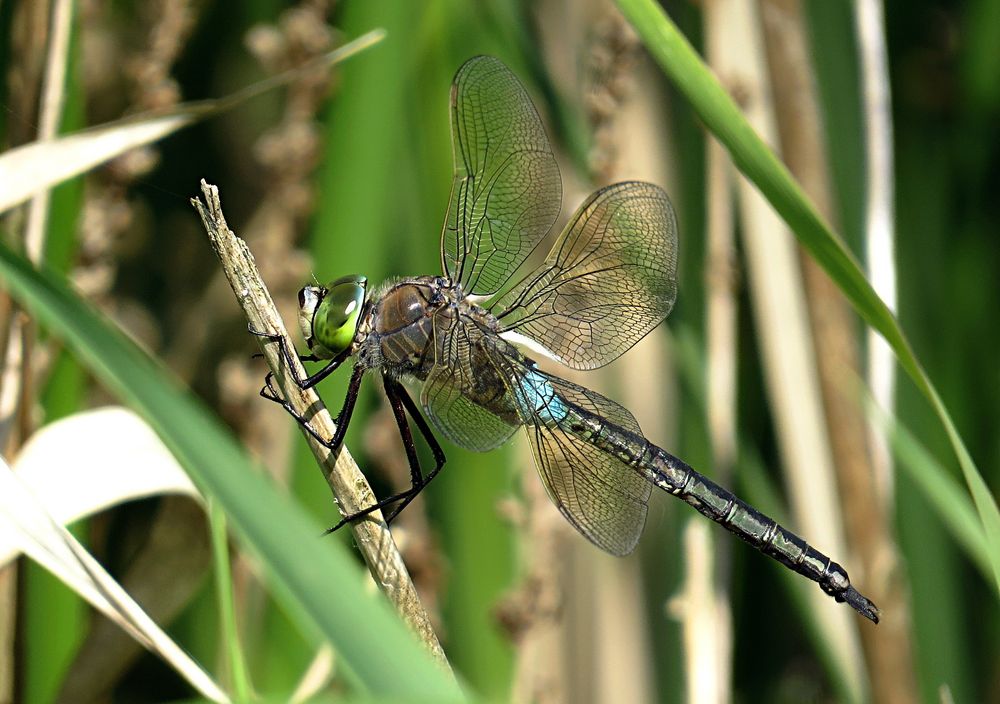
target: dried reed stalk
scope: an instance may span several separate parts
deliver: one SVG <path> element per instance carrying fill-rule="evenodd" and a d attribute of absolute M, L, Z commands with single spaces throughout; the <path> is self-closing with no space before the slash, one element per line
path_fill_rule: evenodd
<path fill-rule="evenodd" d="M 222 211 L 217 188 L 202 180 L 202 191 L 206 200 L 192 199 L 192 203 L 199 212 L 214 249 L 222 262 L 226 276 L 252 328 L 280 334 L 290 349 L 294 348 L 271 297 L 260 276 L 252 256 L 244 241 L 228 228 Z M 363 519 L 350 524 L 356 541 L 375 581 L 432 654 L 447 668 L 445 656 L 387 526 L 380 512 L 374 512 Z M 303 429 L 304 434 L 343 514 L 354 513 L 375 503 L 376 499 L 366 479 L 346 448 L 342 448 L 338 457 Z M 335 425 L 315 389 L 300 389 L 291 376 L 306 377 L 300 364 L 296 358 L 296 369 L 289 369 L 277 343 L 266 343 L 262 345 L 265 359 L 283 395 L 299 413 L 309 418 L 313 428 L 324 437 L 332 437 Z"/>
<path fill-rule="evenodd" d="M 807 540 L 832 556 L 846 555 L 836 483 L 830 449 L 797 248 L 785 225 L 751 182 L 742 177 L 738 181 L 739 208 L 747 262 L 752 307 L 761 348 L 767 392 L 774 416 L 778 443 L 796 524 Z M 714 30 L 725 34 L 710 44 L 720 49 L 712 59 L 718 73 L 742 103 L 748 120 L 771 147 L 779 142 L 756 3 L 745 0 L 713 0 Z M 863 699 L 866 685 L 857 630 L 850 620 L 851 615 L 815 589 L 808 596 L 854 699 Z"/>
<path fill-rule="evenodd" d="M 825 272 L 809 256 L 802 259 L 827 424 L 840 487 L 846 533 L 860 569 L 852 568 L 852 576 L 884 610 L 879 628 L 862 628 L 861 636 L 876 701 L 904 703 L 917 700 L 909 617 L 908 591 L 902 571 L 886 502 L 880 500 L 876 474 L 870 453 L 863 408 L 853 390 L 860 374 L 856 320 L 845 298 Z M 811 54 L 800 0 L 763 0 L 762 10 L 782 148 L 788 166 L 825 219 L 832 220 L 831 194 L 817 90 L 810 70 Z"/>

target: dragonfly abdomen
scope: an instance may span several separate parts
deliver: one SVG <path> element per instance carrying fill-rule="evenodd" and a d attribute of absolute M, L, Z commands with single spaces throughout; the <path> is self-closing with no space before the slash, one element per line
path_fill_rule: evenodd
<path fill-rule="evenodd" d="M 841 602 L 846 601 L 860 613 L 874 622 L 878 623 L 878 610 L 873 603 L 854 589 L 844 568 L 827 556 L 812 547 L 803 539 L 747 504 L 724 488 L 716 484 L 661 448 L 651 445 L 652 462 L 642 468 L 650 481 L 677 496 L 757 549 L 774 558 L 794 571 L 818 583 L 825 592 Z"/>
<path fill-rule="evenodd" d="M 774 558 L 794 571 L 818 583 L 825 592 L 841 602 L 846 601 L 861 614 L 878 623 L 878 610 L 874 604 L 854 589 L 844 568 L 797 536 L 669 453 L 641 437 L 574 406 L 569 413 L 570 427 L 578 437 L 619 459 L 638 472 L 651 483 L 683 500 L 705 516 L 718 523 L 757 549 Z"/>

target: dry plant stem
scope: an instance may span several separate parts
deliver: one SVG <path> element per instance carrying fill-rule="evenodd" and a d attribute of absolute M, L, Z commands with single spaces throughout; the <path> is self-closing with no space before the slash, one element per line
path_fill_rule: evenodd
<path fill-rule="evenodd" d="M 73 4 L 68 0 L 54 0 L 49 21 L 48 44 L 40 97 L 38 141 L 50 140 L 56 135 L 63 107 L 66 69 Z M 32 351 L 35 336 L 33 323 L 25 316 L 14 316 L 8 324 L 18 327 L 18 332 L 9 332 L 9 339 L 19 339 L 22 349 L 16 351 L 11 347 L 7 348 L 7 368 L 12 369 L 15 355 L 20 355 L 19 374 L 10 376 L 8 381 L 17 385 L 18 394 L 9 396 L 16 406 L 2 409 L 4 418 L 16 416 L 15 442 L 20 443 L 30 434 L 32 425 L 33 392 L 32 377 Z M 50 191 L 46 190 L 34 196 L 29 202 L 24 237 L 25 251 L 29 259 L 37 265 L 42 257 L 49 206 Z"/>
<path fill-rule="evenodd" d="M 17 570 L 11 567 L 0 570 L 0 634 L 0 702 L 14 702 L 15 665 L 15 637 L 17 630 L 16 606 L 17 583 Z"/>
<path fill-rule="evenodd" d="M 569 701 L 652 701 L 655 697 L 650 627 L 639 559 L 617 559 L 599 551 L 572 535 L 566 553 L 570 588 L 565 590 L 566 692 Z M 585 103 L 594 141 L 589 160 L 597 184 L 641 177 L 656 183 L 666 183 L 665 169 L 657 150 L 648 147 L 664 143 L 665 129 L 659 107 L 638 82 L 644 78 L 655 86 L 659 75 L 651 70 L 640 76 L 634 63 L 641 50 L 636 34 L 609 0 L 591 0 L 574 5 L 582 21 L 573 28 L 579 33 L 563 35 L 569 47 L 585 46 L 580 76 L 563 75 L 558 82 L 566 90 L 579 89 L 579 99 Z M 634 392 L 648 387 L 649 379 L 663 379 L 666 355 L 661 334 L 648 336 L 628 353 L 626 361 L 592 373 L 568 374 L 586 386 L 603 386 L 633 412 L 643 428 L 665 427 L 671 415 L 666 407 L 668 392 L 653 394 Z M 557 14 L 559 2 L 549 3 Z"/>
<path fill-rule="evenodd" d="M 228 228 L 222 212 L 218 189 L 202 180 L 201 184 L 205 200 L 192 199 L 192 203 L 199 212 L 214 249 L 222 262 L 225 274 L 251 326 L 257 330 L 280 334 L 290 349 L 294 348 L 254 262 L 253 257 L 243 240 Z M 387 526 L 380 512 L 375 512 L 351 525 L 356 542 L 376 582 L 433 655 L 447 668 L 447 661 Z M 353 513 L 377 502 L 368 483 L 345 446 L 335 460 L 331 452 L 303 429 L 304 434 L 343 514 Z M 313 428 L 326 437 L 333 437 L 334 424 L 322 401 L 313 389 L 301 390 L 291 375 L 306 377 L 297 359 L 296 370 L 289 370 L 277 344 L 264 341 L 262 347 L 265 358 L 283 395 L 299 413 L 309 418 Z"/>
<path fill-rule="evenodd" d="M 72 0 L 54 0 L 52 8 L 50 39 L 42 92 L 42 103 L 40 111 L 40 125 L 37 137 L 39 141 L 51 140 L 57 132 L 64 102 L 64 92 L 72 10 Z M 25 240 L 25 247 L 28 258 L 36 264 L 40 262 L 43 250 L 49 200 L 49 191 L 43 191 L 34 197 L 30 203 Z"/>
<path fill-rule="evenodd" d="M 733 168 L 722 146 L 710 138 L 707 144 L 708 209 L 706 267 L 707 415 L 715 479 L 724 485 L 729 484 L 736 455 L 736 396 L 737 306 L 735 296 L 735 252 L 732 190 Z M 708 570 L 706 576 L 716 597 L 705 604 L 707 623 L 685 624 L 685 641 L 710 639 L 715 671 L 689 669 L 688 682 L 695 676 L 706 679 L 712 688 L 703 701 L 724 703 L 732 700 L 732 617 L 728 602 L 730 541 L 713 534 L 695 533 L 695 526 L 690 523 L 684 538 L 685 553 L 693 556 L 702 549 L 699 543 L 704 542 L 716 557 L 714 570 Z M 696 575 L 692 566 L 692 577 Z"/>
<path fill-rule="evenodd" d="M 4 149 L 32 139 L 33 120 L 42 81 L 40 75 L 51 16 L 45 2 L 13 4 L 11 43 L 11 59 L 6 79 L 8 86 L 5 108 L 13 115 L 29 116 L 21 120 L 11 120 L 6 129 Z M 18 449 L 19 441 L 14 425 L 21 397 L 21 325 L 17 322 L 18 310 L 4 293 L 3 317 L 0 322 L 5 328 L 0 337 L 0 449 L 9 457 Z M 0 702 L 14 701 L 17 654 L 15 647 L 17 619 L 18 567 L 12 564 L 0 570 Z M 15 231 L 22 222 L 21 213 L 6 219 L 5 224 Z"/>
<path fill-rule="evenodd" d="M 917 700 L 909 618 L 908 593 L 891 530 L 891 520 L 884 502 L 879 500 L 872 463 L 867 450 L 867 428 L 857 396 L 849 392 L 858 373 L 858 345 L 855 321 L 846 301 L 831 280 L 810 257 L 802 257 L 825 412 L 840 486 L 846 532 L 862 569 L 851 573 L 855 580 L 864 582 L 866 593 L 884 609 L 879 629 L 861 628 L 862 643 L 868 661 L 874 700 L 882 702 L 908 702 Z M 818 99 L 810 68 L 810 52 L 800 0 L 765 0 L 761 5 L 781 136 L 781 145 L 788 166 L 823 215 L 831 218 L 830 190 Z"/>
<path fill-rule="evenodd" d="M 831 556 L 846 555 L 831 455 L 825 421 L 796 247 L 787 228 L 757 189 L 744 177 L 737 185 L 755 325 L 759 335 L 767 392 L 775 419 L 780 453 L 798 532 Z M 742 100 L 746 117 L 764 140 L 774 146 L 778 140 L 756 4 L 746 0 L 713 0 L 714 29 L 727 35 L 711 44 L 720 48 L 712 63 Z M 814 588 L 808 595 L 816 618 L 827 637 L 853 699 L 863 700 L 866 686 L 857 631 L 850 614 Z"/>
<path fill-rule="evenodd" d="M 728 484 L 736 458 L 737 318 L 733 195 L 734 169 L 721 144 L 713 139 L 707 139 L 707 177 L 708 181 L 706 275 L 707 416 L 715 479 L 724 485 Z M 698 579 L 697 562 L 691 560 L 705 548 L 715 555 L 714 569 L 704 570 L 703 579 L 709 580 L 714 598 L 703 597 L 703 623 L 685 623 L 685 641 L 691 647 L 700 647 L 706 656 L 714 656 L 712 669 L 708 669 L 701 658 L 688 657 L 687 682 L 704 681 L 707 693 L 703 701 L 721 704 L 732 701 L 732 614 L 728 602 L 730 541 L 703 530 L 704 526 L 691 522 L 685 531 L 684 548 L 689 558 L 689 581 Z M 718 56 L 722 48 L 714 44 L 726 38 L 723 32 L 709 30 L 706 36 L 708 57 Z M 718 20 L 712 16 L 719 6 L 711 3 L 706 9 L 706 27 L 715 27 Z"/>
<path fill-rule="evenodd" d="M 859 60 L 863 89 L 863 121 L 865 125 L 866 165 L 866 204 L 865 229 L 867 273 L 875 291 L 892 311 L 896 311 L 896 275 L 894 245 L 894 192 L 893 135 L 890 88 L 882 0 L 858 0 L 854 3 L 858 42 Z M 867 332 L 868 354 L 866 376 L 877 406 L 891 413 L 895 407 L 894 398 L 896 366 L 895 356 L 885 339 L 873 329 Z M 888 511 L 891 507 L 893 488 L 892 460 L 884 427 L 872 422 L 868 428 L 879 497 Z"/>
<path fill-rule="evenodd" d="M 309 276 L 311 265 L 308 255 L 296 247 L 296 239 L 313 208 L 312 175 L 319 160 L 317 112 L 323 107 L 330 82 L 330 71 L 315 71 L 290 83 L 284 93 L 280 112 L 250 149 L 258 168 L 254 173 L 254 184 L 263 192 L 252 213 L 241 223 L 241 235 L 260 259 L 262 273 L 286 318 L 297 308 L 296 291 Z M 331 51 L 334 39 L 322 4 L 304 0 L 289 5 L 271 24 L 258 24 L 246 35 L 246 45 L 268 73 L 303 64 Z M 225 366 L 241 380 L 239 392 L 230 398 L 240 412 L 243 441 L 263 460 L 278 485 L 288 486 L 292 464 L 287 461 L 292 443 L 300 442 L 299 434 L 291 424 L 273 422 L 274 408 L 258 402 L 260 364 L 243 356 L 228 358 Z M 206 341 L 215 329 L 242 314 L 231 306 L 231 293 L 220 268 L 212 274 L 196 305 L 184 304 L 180 329 L 184 331 L 168 351 L 172 367 L 193 373 L 202 362 L 199 344 L 192 344 L 191 339 Z M 232 571 L 234 594 L 241 623 L 250 639 L 264 636 L 268 599 L 263 585 L 256 579 L 254 562 L 238 552 Z M 271 36 L 271 54 L 260 51 L 261 35 Z M 248 377 L 258 384 L 245 385 Z M 193 315 L 195 309 L 208 314 Z"/>
<path fill-rule="evenodd" d="M 35 339 L 33 322 L 15 312 L 2 323 L 7 327 L 4 344 L 0 348 L 0 359 L 6 361 L 1 370 L 4 402 L 0 402 L 0 424 L 8 424 L 13 433 L 10 438 L 16 444 L 23 442 L 32 427 L 31 411 L 33 407 L 32 362 L 31 348 Z M 48 29 L 49 40 L 42 84 L 38 139 L 50 139 L 57 132 L 63 105 L 65 77 L 72 13 L 72 0 L 53 0 Z M 27 255 L 36 265 L 41 259 L 49 205 L 49 191 L 43 191 L 34 197 L 29 205 L 24 238 Z M 8 701 L 13 697 L 14 669 L 14 645 L 16 618 L 0 618 L 0 701 Z M 14 614 L 16 595 L 16 567 L 0 571 L 0 612 Z M 1 443 L 7 451 L 15 449 L 5 441 Z M 8 311 L 17 311 L 9 306 Z"/>

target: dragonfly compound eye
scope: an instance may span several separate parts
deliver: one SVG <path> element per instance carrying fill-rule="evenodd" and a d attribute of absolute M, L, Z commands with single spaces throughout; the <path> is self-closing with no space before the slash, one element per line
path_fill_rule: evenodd
<path fill-rule="evenodd" d="M 314 350 L 318 355 L 326 352 L 333 356 L 348 348 L 353 341 L 358 328 L 365 299 L 367 281 L 365 277 L 356 275 L 342 278 L 330 283 L 327 288 L 327 293 L 317 303 L 311 324 L 313 340 L 323 349 Z"/>

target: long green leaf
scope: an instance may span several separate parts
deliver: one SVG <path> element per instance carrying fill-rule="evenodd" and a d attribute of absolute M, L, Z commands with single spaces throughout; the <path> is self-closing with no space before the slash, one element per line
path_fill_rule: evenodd
<path fill-rule="evenodd" d="M 228 667 L 226 681 L 227 686 L 231 688 L 237 701 L 247 701 L 251 699 L 252 686 L 243 649 L 238 636 L 237 621 L 228 543 L 227 523 L 224 512 L 215 501 L 210 501 L 208 507 L 210 519 L 209 524 L 211 535 L 217 606 L 219 614 L 222 648 Z"/>
<path fill-rule="evenodd" d="M 903 423 L 875 407 L 873 399 L 868 398 L 869 411 L 886 430 L 899 467 L 908 473 L 915 484 L 920 487 L 929 504 L 935 509 L 942 522 L 956 542 L 961 545 L 970 559 L 988 580 L 991 570 L 988 544 L 972 503 L 956 478 L 942 467 L 928 450 Z"/>
<path fill-rule="evenodd" d="M 320 541 L 321 528 L 312 522 L 265 478 L 219 421 L 164 369 L 116 328 L 71 291 L 56 275 L 35 270 L 24 258 L 0 244 L 0 284 L 49 331 L 60 338 L 105 385 L 143 415 L 196 482 L 224 508 L 239 536 L 258 554 L 285 605 L 307 635 L 327 638 L 338 650 L 342 660 L 361 685 L 372 694 L 412 700 L 455 701 L 463 698 L 455 683 L 437 667 L 380 595 L 365 592 L 361 570 L 334 541 Z"/>
<path fill-rule="evenodd" d="M 833 279 L 865 321 L 883 335 L 894 351 L 901 365 L 933 407 L 945 429 L 958 459 L 987 538 L 993 575 L 1000 591 L 1000 511 L 969 453 L 937 391 L 917 359 L 896 318 L 871 287 L 854 258 L 818 213 L 787 169 L 757 134 L 726 91 L 660 6 L 652 0 L 617 0 L 618 5 L 666 74 L 686 97 L 712 134 L 726 147 L 737 168 L 752 181 L 794 232 L 802 245 Z"/>

